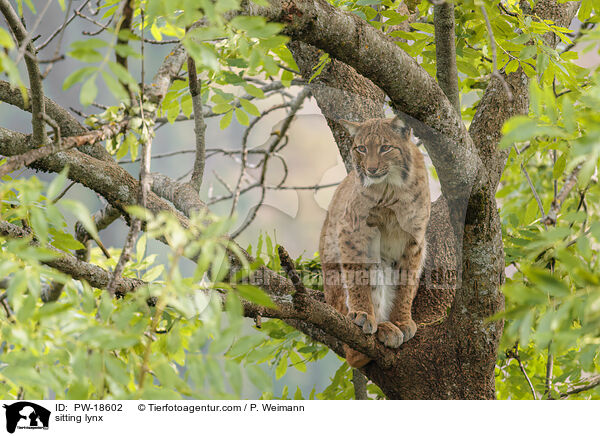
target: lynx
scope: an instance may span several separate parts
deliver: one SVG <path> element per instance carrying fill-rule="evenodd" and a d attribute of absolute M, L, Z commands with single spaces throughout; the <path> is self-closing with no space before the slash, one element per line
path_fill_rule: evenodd
<path fill-rule="evenodd" d="M 399 117 L 392 119 L 375 119 L 362 123 L 341 121 L 353 138 L 352 155 L 354 167 L 338 187 L 331 202 L 321 233 L 319 246 L 324 276 L 324 285 L 327 302 L 359 326 L 367 334 L 377 334 L 377 338 L 387 347 L 396 348 L 415 336 L 417 327 L 411 316 L 411 310 L 425 256 L 425 235 L 430 213 L 430 195 L 427 172 L 422 154 L 412 140 L 412 132 Z M 363 367 L 369 360 L 365 355 L 345 346 L 346 359 L 352 367 Z"/>

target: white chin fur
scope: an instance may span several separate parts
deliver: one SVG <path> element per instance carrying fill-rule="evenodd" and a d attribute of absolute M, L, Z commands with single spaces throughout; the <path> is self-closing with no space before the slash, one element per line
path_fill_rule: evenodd
<path fill-rule="evenodd" d="M 370 177 L 365 175 L 364 182 L 364 187 L 368 187 L 374 184 L 377 184 L 382 182 L 386 180 L 388 173 L 384 175 L 379 177 Z"/>

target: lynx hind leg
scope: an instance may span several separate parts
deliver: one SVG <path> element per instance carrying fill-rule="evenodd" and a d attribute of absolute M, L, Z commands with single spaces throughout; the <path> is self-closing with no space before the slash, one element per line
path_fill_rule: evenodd
<path fill-rule="evenodd" d="M 371 359 L 367 356 L 349 347 L 348 345 L 344 344 L 343 346 L 345 354 L 346 360 L 351 367 L 356 368 L 361 368 L 367 364 Z"/>
<path fill-rule="evenodd" d="M 403 333 L 405 342 L 413 338 L 417 330 L 417 325 L 412 319 L 412 304 L 417 292 L 420 276 L 425 255 L 425 241 L 419 242 L 412 240 L 409 243 L 400 261 L 400 282 L 398 286 L 396 297 L 390 318 L 390 321 L 398 327 Z"/>

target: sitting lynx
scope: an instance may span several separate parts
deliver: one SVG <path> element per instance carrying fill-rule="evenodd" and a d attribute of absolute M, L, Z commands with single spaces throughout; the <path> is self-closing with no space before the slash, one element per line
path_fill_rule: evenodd
<path fill-rule="evenodd" d="M 319 246 L 324 276 L 324 284 L 327 302 L 340 312 L 346 315 L 367 334 L 377 333 L 378 339 L 388 347 L 396 348 L 414 336 L 417 328 L 410 314 L 425 256 L 425 234 L 430 212 L 430 196 L 427 173 L 423 156 L 411 139 L 411 133 L 402 120 L 397 117 L 393 119 L 375 119 L 362 123 L 341 121 L 355 140 L 351 151 L 354 167 L 337 189 L 331 202 L 321 233 Z M 363 367 L 370 359 L 345 345 L 346 359 L 352 367 Z"/>

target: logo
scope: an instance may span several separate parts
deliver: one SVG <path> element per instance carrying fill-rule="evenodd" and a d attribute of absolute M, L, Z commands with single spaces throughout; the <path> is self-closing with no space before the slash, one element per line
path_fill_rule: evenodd
<path fill-rule="evenodd" d="M 9 405 L 2 405 L 6 410 L 6 428 L 9 433 L 14 433 L 16 429 L 48 429 L 50 416 L 51 412 L 43 407 L 31 402 L 22 401 Z"/>

